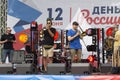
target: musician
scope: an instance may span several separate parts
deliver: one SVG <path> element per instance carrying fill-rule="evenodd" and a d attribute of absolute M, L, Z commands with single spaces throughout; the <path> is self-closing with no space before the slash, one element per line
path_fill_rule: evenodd
<path fill-rule="evenodd" d="M 112 58 L 113 48 L 113 40 L 108 38 L 110 37 L 109 36 L 107 37 L 106 37 L 104 45 L 104 48 L 106 52 L 107 63 L 110 63 Z"/>
<path fill-rule="evenodd" d="M 119 57 L 120 59 L 119 55 L 120 57 L 120 34 L 119 25 L 114 25 L 114 30 L 115 34 L 113 38 L 112 36 L 108 38 L 114 40 L 114 48 L 113 53 L 112 66 L 112 72 L 113 74 L 117 74 L 120 73 L 120 69 L 119 71 L 120 66 L 120 62 Z"/>
<path fill-rule="evenodd" d="M 6 28 L 6 33 L 1 36 L 1 43 L 3 44 L 2 57 L 2 63 L 5 63 L 7 55 L 8 57 L 9 63 L 12 63 L 13 55 L 14 50 L 13 45 L 13 43 L 16 43 L 16 39 L 14 34 L 11 34 L 11 28 L 9 27 Z"/>
<path fill-rule="evenodd" d="M 79 24 L 76 21 L 72 23 L 72 29 L 68 30 L 67 36 L 68 36 L 69 45 L 71 46 L 69 47 L 70 48 L 70 54 L 71 54 L 72 62 L 80 62 L 81 61 L 81 54 L 82 54 L 82 45 L 81 45 L 80 38 L 82 38 L 80 31 L 78 29 Z M 78 57 L 76 58 L 76 57 Z M 78 60 L 76 61 L 76 60 Z M 77 59 L 78 58 L 78 59 Z"/>
<path fill-rule="evenodd" d="M 53 47 L 54 43 L 54 36 L 56 32 L 56 29 L 52 27 L 52 21 L 49 17 L 46 21 L 47 24 L 46 25 L 44 29 L 43 30 L 43 36 L 44 34 L 43 39 L 44 39 L 43 42 L 43 59 L 44 71 L 47 72 L 47 61 L 48 63 L 47 59 L 49 59 L 49 63 L 52 63 L 53 59 L 52 61 L 53 53 L 54 45 Z"/>

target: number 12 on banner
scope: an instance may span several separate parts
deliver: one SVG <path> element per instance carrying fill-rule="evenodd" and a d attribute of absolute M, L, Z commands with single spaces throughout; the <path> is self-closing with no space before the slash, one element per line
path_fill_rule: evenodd
<path fill-rule="evenodd" d="M 62 14 L 63 12 L 62 8 L 56 8 L 55 11 L 57 14 L 55 18 L 55 19 L 53 17 L 53 9 L 51 8 L 49 8 L 47 9 L 48 13 L 48 18 L 52 18 L 50 19 L 54 20 L 63 20 Z"/>

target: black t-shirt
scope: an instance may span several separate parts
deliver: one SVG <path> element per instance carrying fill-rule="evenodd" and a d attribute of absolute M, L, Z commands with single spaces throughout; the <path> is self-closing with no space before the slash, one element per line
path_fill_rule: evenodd
<path fill-rule="evenodd" d="M 8 42 L 5 42 L 3 48 L 6 49 L 13 49 L 13 42 L 10 42 L 12 40 L 16 40 L 15 36 L 13 35 L 15 34 L 3 34 L 1 37 L 1 41 L 9 40 L 8 41 Z"/>
<path fill-rule="evenodd" d="M 54 37 L 51 37 L 48 31 L 49 30 L 44 30 L 43 34 L 44 34 L 43 46 L 44 45 L 53 45 L 54 43 Z M 55 34 L 56 33 L 56 29 L 54 28 L 50 28 L 51 32 Z"/>

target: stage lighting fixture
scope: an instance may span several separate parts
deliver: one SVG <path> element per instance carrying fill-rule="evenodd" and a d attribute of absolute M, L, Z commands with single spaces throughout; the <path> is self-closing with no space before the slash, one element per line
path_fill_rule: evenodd
<path fill-rule="evenodd" d="M 23 43 L 26 43 L 27 42 L 29 37 L 28 36 L 27 34 L 23 33 L 22 32 L 19 36 L 19 41 Z"/>
<path fill-rule="evenodd" d="M 90 28 L 86 30 L 87 35 L 90 36 L 96 35 L 96 33 L 97 29 L 93 28 Z"/>
<path fill-rule="evenodd" d="M 90 62 L 94 62 L 95 57 L 93 55 L 89 55 L 87 59 L 89 63 Z"/>
<path fill-rule="evenodd" d="M 87 51 L 96 51 L 96 45 L 87 45 Z"/>
<path fill-rule="evenodd" d="M 31 30 L 37 30 L 38 24 L 37 26 L 37 22 L 33 21 L 32 23 L 31 21 L 31 27 L 30 25 Z"/>

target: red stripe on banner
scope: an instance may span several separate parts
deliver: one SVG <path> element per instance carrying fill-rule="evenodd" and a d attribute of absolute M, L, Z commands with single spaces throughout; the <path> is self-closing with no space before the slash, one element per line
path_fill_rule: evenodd
<path fill-rule="evenodd" d="M 120 76 L 118 75 L 90 75 L 92 76 L 88 76 L 80 78 L 80 80 L 120 80 Z"/>
<path fill-rule="evenodd" d="M 25 33 L 30 34 L 30 29 L 25 29 L 27 30 L 24 30 L 20 32 L 15 33 L 16 41 L 17 42 L 13 44 L 15 45 L 13 45 L 15 50 L 19 50 L 25 46 L 25 44 L 20 41 L 19 38 L 20 34 Z"/>
<path fill-rule="evenodd" d="M 70 20 L 69 20 L 71 23 L 72 15 L 72 8 L 70 8 Z"/>

